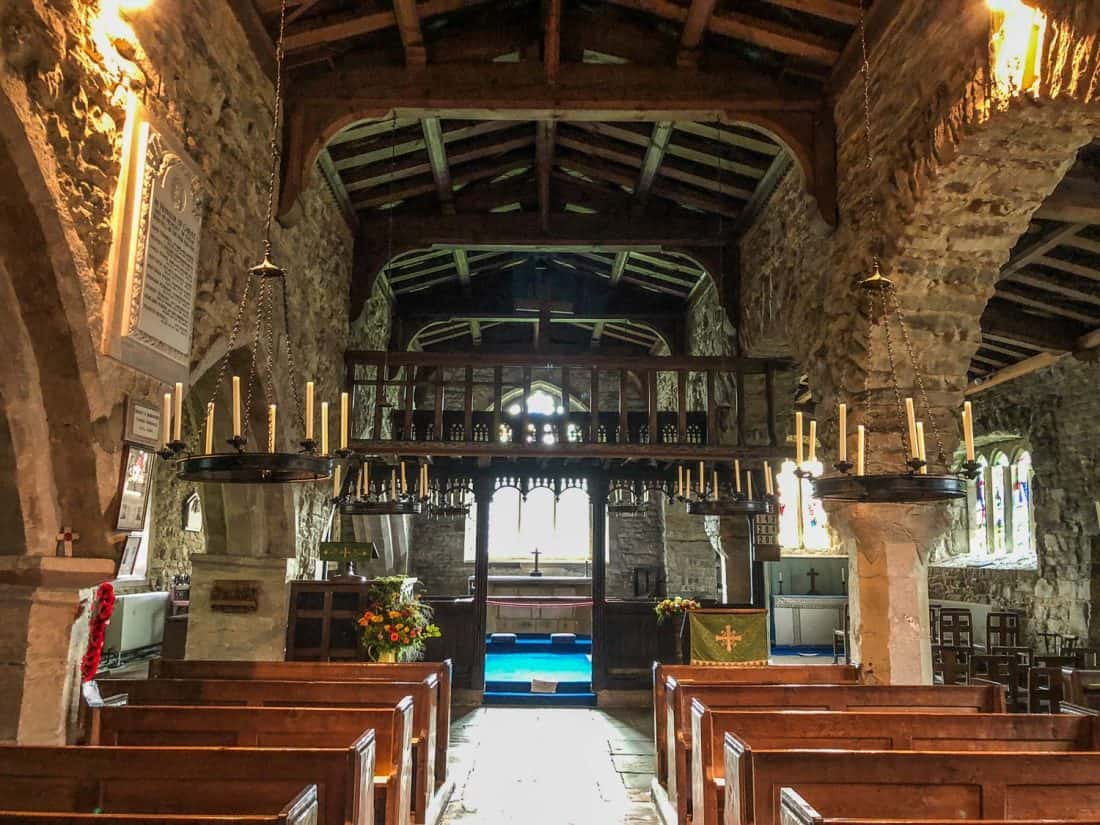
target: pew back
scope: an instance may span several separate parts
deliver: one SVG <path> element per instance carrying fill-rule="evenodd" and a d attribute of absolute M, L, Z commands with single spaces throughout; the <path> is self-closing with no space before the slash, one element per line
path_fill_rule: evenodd
<path fill-rule="evenodd" d="M 190 679 L 211 679 L 289 681 L 417 681 L 436 675 L 438 682 L 435 768 L 437 787 L 446 782 L 451 715 L 452 661 L 396 663 L 348 662 L 197 660 L 152 659 L 150 663 L 149 678 Z"/>
<path fill-rule="evenodd" d="M 1100 710 L 1100 670 L 1076 668 L 1063 668 L 1062 673 L 1063 697 L 1065 701 L 1078 706 Z"/>
<path fill-rule="evenodd" d="M 1094 819 L 1100 817 L 1100 753 L 1059 753 L 784 750 L 762 750 L 750 748 L 730 733 L 725 737 L 725 825 L 771 825 L 779 822 L 779 798 L 782 787 L 793 787 L 826 816 L 888 819 L 903 814 L 924 819 Z"/>
<path fill-rule="evenodd" d="M 3 809 L 10 811 L 39 811 L 168 814 L 267 814 L 281 809 L 308 784 L 316 784 L 320 825 L 373 825 L 374 733 L 370 730 L 348 748 L 286 750 L 257 748 L 86 747 L 28 747 L 0 744 L 0 775 L 3 779 Z"/>
<path fill-rule="evenodd" d="M 412 798 L 412 698 L 407 696 L 394 707 L 354 709 L 336 708 L 259 708 L 164 706 L 107 706 L 92 709 L 89 743 L 93 745 L 131 746 L 200 746 L 285 748 L 348 747 L 368 730 L 373 730 L 375 737 L 375 782 L 384 822 L 404 825 L 410 821 Z"/>
<path fill-rule="evenodd" d="M 878 819 L 824 817 L 805 799 L 793 788 L 782 788 L 780 800 L 780 822 L 784 825 L 946 825 L 945 820 L 935 820 L 910 818 Z M 1072 821 L 1076 825 L 1100 825 L 1100 819 L 1077 820 L 1018 819 L 1016 820 L 983 820 L 984 825 L 1053 825 Z M 968 825 L 976 820 L 951 820 L 952 825 Z"/>
<path fill-rule="evenodd" d="M 655 662 L 653 666 L 653 693 L 655 748 L 658 780 L 663 784 L 667 775 L 666 740 L 667 721 L 665 717 L 667 679 L 671 677 L 677 680 L 677 684 L 686 682 L 732 684 L 857 684 L 860 680 L 859 668 L 848 665 L 773 665 L 758 667 L 730 667 L 687 665 L 670 665 Z"/>
<path fill-rule="evenodd" d="M 0 824 L 5 825 L 314 825 L 318 820 L 318 799 L 316 785 L 309 785 L 280 810 L 269 814 L 208 815 L 194 814 L 173 814 L 153 815 L 142 813 L 31 811 L 11 811 L 0 809 Z"/>
<path fill-rule="evenodd" d="M 693 746 L 690 766 L 694 825 L 713 825 L 718 822 L 724 794 L 724 737 L 729 732 L 749 748 L 765 750 L 797 749 L 953 751 L 1100 751 L 1100 717 L 1006 714 L 896 714 L 840 712 L 768 711 L 763 712 L 711 710 L 695 699 L 692 708 Z"/>
<path fill-rule="evenodd" d="M 859 710 L 865 712 L 912 713 L 1005 713 L 1005 697 L 1000 685 L 971 686 L 820 685 L 724 685 L 687 682 L 681 683 L 671 676 L 666 679 L 667 759 L 669 770 L 665 791 L 670 804 L 676 807 L 678 822 L 685 823 L 692 810 L 691 753 L 693 746 L 691 731 L 691 703 L 697 699 L 710 708 L 750 710 L 767 710 L 771 709 L 833 711 Z"/>
<path fill-rule="evenodd" d="M 413 781 L 413 805 L 415 816 L 422 822 L 432 801 L 435 775 L 436 697 L 438 693 L 438 679 L 434 674 L 415 682 L 318 682 L 296 681 L 165 679 L 136 680 L 118 679 L 102 680 L 98 682 L 102 696 L 126 695 L 129 705 L 183 705 L 210 706 L 359 708 L 371 706 L 395 706 L 408 695 L 413 695 L 414 776 Z"/>

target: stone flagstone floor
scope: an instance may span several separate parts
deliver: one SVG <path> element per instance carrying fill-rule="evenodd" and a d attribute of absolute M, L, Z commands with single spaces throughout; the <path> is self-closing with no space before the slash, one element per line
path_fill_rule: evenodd
<path fill-rule="evenodd" d="M 450 770 L 457 786 L 442 821 L 446 825 L 586 825 L 654 825 L 659 821 L 649 797 L 649 786 L 655 769 L 652 735 L 652 718 L 649 710 L 609 710 L 562 708 L 478 708 L 457 719 L 452 725 Z"/>

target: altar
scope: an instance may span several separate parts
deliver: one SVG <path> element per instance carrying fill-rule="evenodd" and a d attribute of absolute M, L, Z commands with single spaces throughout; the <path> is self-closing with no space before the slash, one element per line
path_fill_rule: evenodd
<path fill-rule="evenodd" d="M 772 600 L 772 622 L 773 644 L 782 647 L 807 646 L 831 647 L 833 640 L 833 631 L 844 627 L 844 612 L 847 601 L 846 595 L 773 595 Z"/>
<path fill-rule="evenodd" d="M 487 602 L 487 632 L 532 633 L 567 633 L 590 634 L 592 626 L 591 598 L 592 582 L 590 577 L 566 576 L 492 575 L 488 579 Z M 470 593 L 474 591 L 474 576 L 469 579 Z"/>

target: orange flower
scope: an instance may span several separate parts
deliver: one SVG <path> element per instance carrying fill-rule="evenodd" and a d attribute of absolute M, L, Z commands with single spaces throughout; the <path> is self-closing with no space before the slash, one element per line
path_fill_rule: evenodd
<path fill-rule="evenodd" d="M 397 633 L 391 633 L 390 636 L 390 640 L 394 642 L 396 642 L 400 639 Z"/>

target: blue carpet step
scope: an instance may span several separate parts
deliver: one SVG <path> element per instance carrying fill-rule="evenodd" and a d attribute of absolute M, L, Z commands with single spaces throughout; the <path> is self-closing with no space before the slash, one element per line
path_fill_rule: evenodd
<path fill-rule="evenodd" d="M 561 707 L 597 707 L 597 699 L 594 693 L 555 693 L 551 694 L 522 692 L 490 692 L 486 691 L 484 695 L 483 704 L 497 706 Z"/>
<path fill-rule="evenodd" d="M 532 693 L 532 685 L 530 681 L 513 681 L 487 680 L 485 686 L 486 693 Z M 556 683 L 556 694 L 564 694 L 590 693 L 592 688 L 591 681 L 565 681 Z"/>

